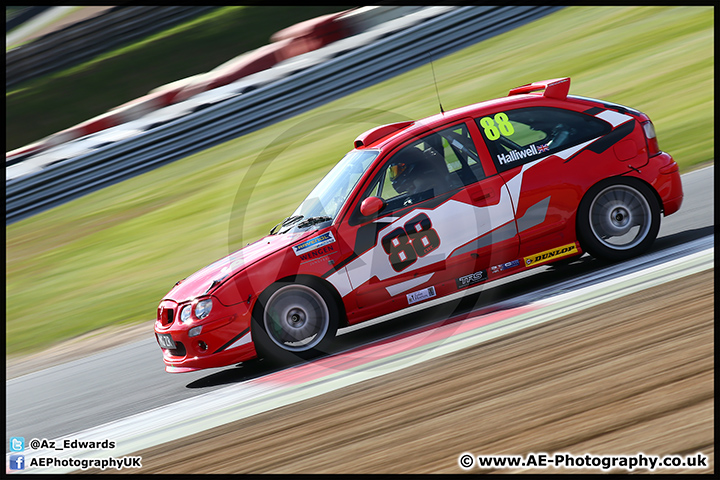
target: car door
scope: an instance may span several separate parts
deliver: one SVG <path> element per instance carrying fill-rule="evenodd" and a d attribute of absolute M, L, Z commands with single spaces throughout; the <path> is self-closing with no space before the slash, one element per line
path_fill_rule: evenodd
<path fill-rule="evenodd" d="M 475 126 L 466 121 L 438 129 L 407 142 L 388 155 L 362 190 L 348 221 L 338 228 L 353 230 L 355 241 L 354 253 L 356 258 L 346 266 L 358 307 L 363 308 L 386 302 L 396 302 L 398 308 L 464 288 L 488 278 L 486 269 L 494 261 L 499 263 L 517 254 L 517 236 L 509 193 L 500 176 L 486 177 L 485 170 L 469 131 Z M 365 217 L 359 211 L 362 202 L 372 196 L 382 199 L 384 207 L 378 214 Z M 416 188 L 409 188 L 402 180 L 403 167 L 415 171 L 418 165 L 425 165 L 420 169 L 425 175 L 425 182 L 413 180 Z M 494 252 L 495 243 L 501 243 L 502 253 Z"/>

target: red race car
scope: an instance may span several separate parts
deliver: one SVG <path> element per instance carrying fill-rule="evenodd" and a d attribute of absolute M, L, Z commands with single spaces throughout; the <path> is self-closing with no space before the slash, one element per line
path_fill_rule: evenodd
<path fill-rule="evenodd" d="M 684 198 L 677 164 L 670 155 L 660 150 L 651 119 L 637 110 L 601 100 L 569 95 L 570 78 L 560 78 L 512 88 L 508 96 L 441 113 L 418 121 L 379 126 L 360 135 L 347 155 L 328 173 L 295 212 L 264 237 L 177 283 L 158 306 L 155 330 L 168 373 L 224 366 L 260 357 L 283 363 L 323 354 L 339 329 L 462 291 L 474 292 L 473 286 L 535 267 L 588 254 L 607 261 L 620 261 L 646 251 L 657 237 L 661 216 L 677 212 Z"/>

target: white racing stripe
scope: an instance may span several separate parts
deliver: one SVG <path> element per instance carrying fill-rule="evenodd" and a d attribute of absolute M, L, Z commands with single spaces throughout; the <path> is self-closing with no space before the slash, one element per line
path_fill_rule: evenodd
<path fill-rule="evenodd" d="M 612 127 L 614 128 L 632 119 L 634 117 L 610 110 L 606 110 L 596 115 L 596 117 L 611 123 Z"/>
<path fill-rule="evenodd" d="M 403 270 L 403 274 L 417 270 L 437 262 L 443 261 L 457 248 L 513 220 L 512 204 L 507 190 L 503 187 L 498 204 L 480 207 L 453 200 L 447 202 L 433 209 L 416 208 L 379 231 L 376 238 L 380 239 L 389 232 L 401 226 L 409 220 L 423 213 L 432 221 L 432 227 L 437 233 L 440 239 L 440 245 L 429 254 L 416 260 L 413 264 Z M 346 266 L 351 286 L 356 289 L 375 276 L 381 281 L 397 276 L 398 272 L 394 270 L 383 247 L 382 242 L 378 241 L 374 247 L 361 255 Z"/>
<path fill-rule="evenodd" d="M 592 273 L 593 281 L 589 285 L 586 277 L 574 279 L 575 283 L 585 286 L 520 306 L 443 325 L 430 331 L 422 329 L 391 342 L 381 342 L 365 347 L 353 357 L 353 350 L 263 377 L 227 387 L 64 437 L 87 441 L 114 440 L 117 445 L 113 450 L 26 451 L 25 465 L 29 465 L 33 457 L 47 456 L 80 459 L 119 457 L 277 408 L 307 399 L 369 379 L 400 370 L 513 332 L 556 319 L 641 290 L 714 268 L 714 254 L 713 237 L 705 237 L 694 242 L 653 254 L 671 260 L 624 274 L 614 275 L 623 265 L 610 267 Z M 26 468 L 23 473 L 68 473 L 73 468 L 59 469 Z M 286 378 L 302 378 L 305 374 L 304 381 L 281 381 Z M 694 246 L 696 253 L 683 254 Z M 502 319 L 492 323 L 493 316 Z M 481 325 L 476 328 L 463 328 L 476 325 Z"/>

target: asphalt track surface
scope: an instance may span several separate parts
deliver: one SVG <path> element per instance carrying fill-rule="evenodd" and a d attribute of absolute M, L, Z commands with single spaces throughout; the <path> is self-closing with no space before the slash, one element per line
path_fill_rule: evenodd
<path fill-rule="evenodd" d="M 251 362 L 240 367 L 229 367 L 176 375 L 164 373 L 161 353 L 152 334 L 149 330 L 145 340 L 122 345 L 82 358 L 6 381 L 6 425 L 8 436 L 23 436 L 27 438 L 59 438 L 92 427 L 268 374 L 273 371 L 261 362 Z M 487 286 L 479 296 L 475 295 L 450 306 L 439 306 L 338 336 L 337 352 L 396 335 L 434 322 L 453 313 L 464 313 L 546 287 L 603 268 L 598 262 L 585 255 L 581 261 L 561 268 L 542 267 Z M 714 166 L 688 173 L 682 176 L 685 198 L 682 209 L 676 214 L 663 219 L 659 235 L 651 251 L 657 252 L 714 234 Z"/>
<path fill-rule="evenodd" d="M 463 473 L 458 460 L 479 455 L 545 456 L 566 458 L 559 467 L 533 468 L 537 463 L 508 468 L 464 464 L 469 472 L 601 473 L 599 462 L 584 470 L 578 462 L 591 456 L 606 463 L 606 473 L 711 473 L 714 469 L 714 443 L 713 268 L 674 278 L 672 282 L 643 289 L 549 321 L 440 356 L 330 391 L 323 380 L 324 393 L 299 399 L 313 382 L 287 387 L 293 403 L 288 403 L 168 441 L 148 448 L 135 448 L 131 455 L 141 457 L 142 468 L 122 473 L 357 473 Z M 188 425 L 188 405 L 171 415 L 160 415 L 155 427 L 140 426 L 134 433 L 146 443 L 154 429 L 173 439 L 162 426 L 178 420 Z M 689 458 L 693 464 L 674 463 L 674 468 L 649 468 L 648 462 L 635 469 L 612 468 L 609 461 L 663 459 L 674 462 Z M 233 399 L 225 410 L 237 412 L 256 407 L 257 399 L 248 408 Z M 278 373 L 293 379 L 306 365 Z M 206 427 L 213 416 L 206 414 L 201 421 Z M 138 444 L 124 438 L 118 444 Z M 431 351 L 448 347 L 445 341 Z"/>

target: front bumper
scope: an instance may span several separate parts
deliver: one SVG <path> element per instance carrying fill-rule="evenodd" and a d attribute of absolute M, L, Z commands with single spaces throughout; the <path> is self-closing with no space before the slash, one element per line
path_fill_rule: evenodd
<path fill-rule="evenodd" d="M 160 304 L 154 328 L 156 335 L 170 335 L 177 348 L 171 349 L 165 348 L 157 341 L 162 350 L 166 372 L 179 373 L 231 365 L 257 357 L 250 329 L 250 308 L 245 304 L 226 307 L 215 300 L 212 313 L 205 319 L 182 325 L 178 319 L 183 305 L 170 300 L 165 300 Z M 190 336 L 190 330 L 202 325 L 201 333 L 195 336 Z"/>

